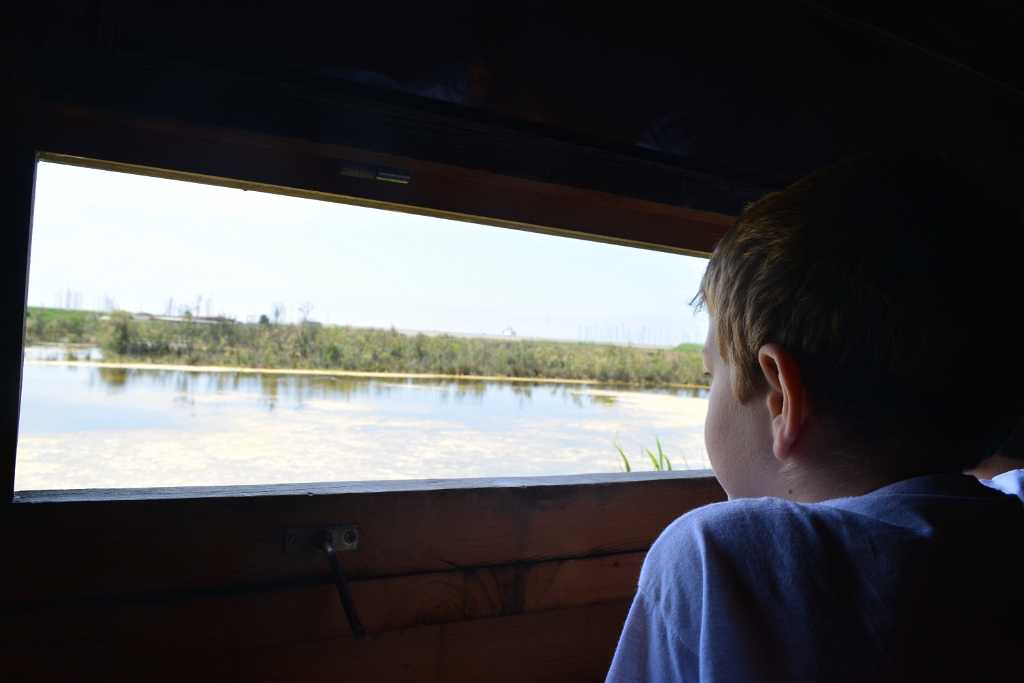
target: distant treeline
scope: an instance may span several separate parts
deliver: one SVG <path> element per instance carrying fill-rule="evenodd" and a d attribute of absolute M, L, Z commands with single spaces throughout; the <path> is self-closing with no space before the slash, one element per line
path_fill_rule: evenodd
<path fill-rule="evenodd" d="M 490 339 L 449 336 L 408 335 L 392 330 L 320 325 L 316 323 L 282 324 L 262 323 L 246 324 L 229 321 L 190 321 L 138 320 L 124 311 L 106 315 L 95 312 L 31 307 L 27 319 L 28 344 L 63 343 L 93 344 L 102 348 L 106 360 L 180 364 L 408 373 L 573 379 L 641 385 L 704 384 L 699 345 L 684 345 L 674 349 L 651 349 L 592 343 Z"/>

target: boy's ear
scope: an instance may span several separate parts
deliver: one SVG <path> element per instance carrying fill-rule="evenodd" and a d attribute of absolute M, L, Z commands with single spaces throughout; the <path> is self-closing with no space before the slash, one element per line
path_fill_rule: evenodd
<path fill-rule="evenodd" d="M 778 344 L 765 344 L 759 349 L 758 360 L 768 388 L 767 395 L 765 399 L 771 421 L 774 456 L 781 461 L 787 461 L 794 456 L 796 446 L 802 434 L 808 411 L 807 393 L 802 380 L 799 366 L 794 357 Z"/>

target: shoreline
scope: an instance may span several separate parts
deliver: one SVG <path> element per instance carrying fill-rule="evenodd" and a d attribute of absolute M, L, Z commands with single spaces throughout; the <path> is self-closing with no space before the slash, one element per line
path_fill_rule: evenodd
<path fill-rule="evenodd" d="M 511 377 L 480 375 L 455 375 L 435 373 L 405 373 L 316 369 L 261 368 L 224 366 L 211 366 L 126 362 L 51 360 L 26 360 L 25 364 L 137 370 L 159 370 L 189 372 L 319 376 L 326 377 L 344 377 L 378 379 L 412 379 L 549 384 L 620 386 L 625 388 L 644 389 L 644 385 L 621 382 L 584 379 Z M 650 388 L 697 389 L 709 390 L 706 385 L 669 383 Z"/>

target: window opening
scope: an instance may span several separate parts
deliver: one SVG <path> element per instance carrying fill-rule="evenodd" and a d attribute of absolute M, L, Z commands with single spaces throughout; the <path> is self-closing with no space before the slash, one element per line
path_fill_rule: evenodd
<path fill-rule="evenodd" d="M 15 489 L 19 490 L 293 483 L 368 480 L 551 475 L 708 467 L 702 435 L 706 401 L 700 353 L 708 318 L 688 308 L 706 261 L 701 258 L 394 211 L 41 161 L 37 172 Z"/>

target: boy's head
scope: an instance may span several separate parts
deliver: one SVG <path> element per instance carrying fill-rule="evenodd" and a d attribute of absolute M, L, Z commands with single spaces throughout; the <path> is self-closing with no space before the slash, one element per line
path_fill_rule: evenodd
<path fill-rule="evenodd" d="M 858 157 L 814 174 L 749 206 L 715 248 L 695 301 L 707 307 L 712 322 L 706 351 L 713 375 L 706 439 L 712 463 L 730 496 L 779 492 L 761 484 L 785 468 L 841 463 L 848 473 L 962 471 L 993 451 L 1021 411 L 1022 362 L 1010 323 L 1016 311 L 1016 291 L 1024 290 L 1019 213 L 991 196 L 984 186 L 946 160 L 916 155 Z"/>

